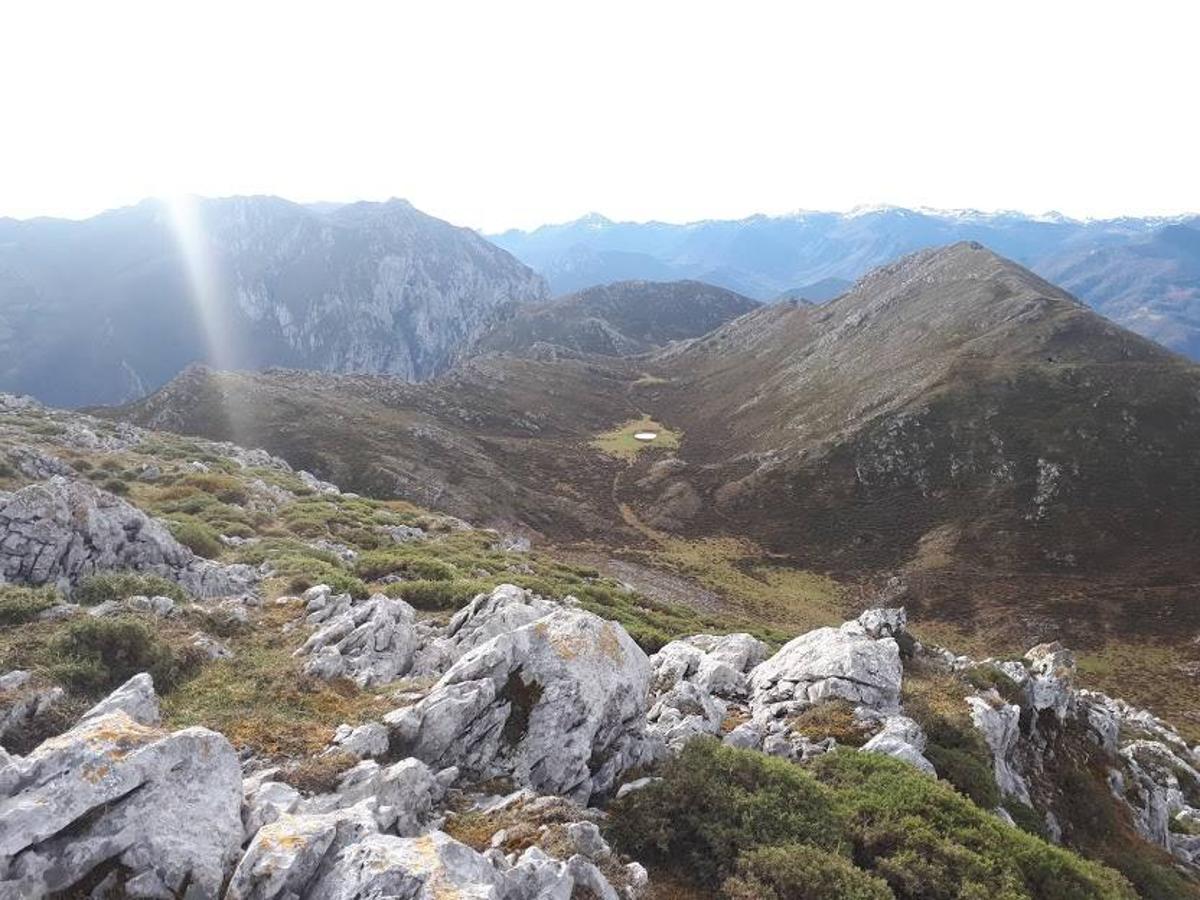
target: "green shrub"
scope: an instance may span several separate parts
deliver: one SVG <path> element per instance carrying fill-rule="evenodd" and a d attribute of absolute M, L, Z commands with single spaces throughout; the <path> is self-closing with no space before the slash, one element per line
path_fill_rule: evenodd
<path fill-rule="evenodd" d="M 248 502 L 248 495 L 244 486 L 240 480 L 229 475 L 218 473 L 199 473 L 190 475 L 183 479 L 182 484 L 198 491 L 202 491 L 213 496 L 222 503 L 241 506 Z"/>
<path fill-rule="evenodd" d="M 336 556 L 332 552 L 315 549 L 292 539 L 272 539 L 239 548 L 234 555 L 237 562 L 253 565 L 259 565 L 266 562 L 272 567 L 276 576 L 284 580 L 287 590 L 292 593 L 299 593 L 316 584 L 327 584 L 337 593 L 348 593 L 355 597 L 366 597 L 369 592 L 364 582 L 345 569 Z"/>
<path fill-rule="evenodd" d="M 123 495 L 127 493 L 129 489 L 127 484 L 122 480 L 118 478 L 109 478 L 102 483 L 101 487 L 110 493 L 117 495 Z"/>
<path fill-rule="evenodd" d="M 0 625 L 10 626 L 23 624 L 36 618 L 38 614 L 54 605 L 59 599 L 57 592 L 49 588 L 31 588 L 12 585 L 0 585 Z"/>
<path fill-rule="evenodd" d="M 399 582 L 387 585 L 383 592 L 388 596 L 402 599 L 419 609 L 435 611 L 444 610 L 456 610 L 464 606 L 479 593 L 489 591 L 494 585 L 490 581 L 461 579 L 452 581 L 415 581 Z"/>
<path fill-rule="evenodd" d="M 927 733 L 926 756 L 934 766 L 938 774 L 983 809 L 991 810 L 1000 804 L 1001 798 L 995 779 L 991 753 L 979 732 L 967 721 L 954 720 L 935 714 L 924 716 L 921 722 Z"/>
<path fill-rule="evenodd" d="M 1028 833 L 1043 839 L 1049 838 L 1045 820 L 1028 804 L 1012 799 L 1008 799 L 1003 802 L 1003 807 L 1020 829 Z"/>
<path fill-rule="evenodd" d="M 195 520 L 169 521 L 169 526 L 173 535 L 179 542 L 198 555 L 211 559 L 218 557 L 224 551 L 224 546 L 215 530 L 209 526 Z"/>
<path fill-rule="evenodd" d="M 179 585 L 160 576 L 133 572 L 110 572 L 89 576 L 81 580 L 71 593 L 71 600 L 82 605 L 91 606 L 114 600 L 121 600 L 134 595 L 155 596 L 166 596 L 180 603 L 187 602 L 190 598 L 186 591 Z"/>
<path fill-rule="evenodd" d="M 817 758 L 810 767 L 816 778 L 834 792 L 854 842 L 854 859 L 859 866 L 884 878 L 899 897 L 942 898 L 1054 898 L 1060 900 L 1112 900 L 1137 897 L 1130 885 L 1116 872 L 1005 824 L 942 783 L 921 774 L 900 761 L 878 755 L 837 750 Z"/>
<path fill-rule="evenodd" d="M 852 900 L 893 900 L 894 896 L 885 881 L 856 868 L 846 857 L 805 845 L 787 845 L 754 849 L 741 854 L 738 859 L 736 875 L 725 881 L 722 893 L 729 900 Z"/>
<path fill-rule="evenodd" d="M 709 738 L 691 741 L 679 756 L 668 760 L 662 771 L 663 779 L 614 802 L 611 808 L 610 830 L 617 847 L 639 859 L 676 867 L 701 884 L 714 887 L 733 873 L 738 854 L 758 847 L 802 843 L 834 852 L 846 845 L 845 831 L 831 793 L 800 768 L 788 762 L 754 752 L 733 749 Z"/>
<path fill-rule="evenodd" d="M 58 641 L 56 649 L 61 661 L 54 669 L 55 676 L 75 690 L 83 693 L 94 694 L 110 691 L 135 674 L 149 671 L 159 692 L 167 691 L 179 681 L 195 661 L 177 657 L 172 648 L 141 621 L 127 617 L 99 618 L 87 616 L 70 624 Z"/>
<path fill-rule="evenodd" d="M 362 554 L 355 563 L 355 571 L 361 577 L 369 581 L 391 574 L 395 574 L 413 580 L 436 581 L 450 581 L 460 576 L 458 570 L 452 565 L 439 559 L 386 550 L 374 550 Z"/>

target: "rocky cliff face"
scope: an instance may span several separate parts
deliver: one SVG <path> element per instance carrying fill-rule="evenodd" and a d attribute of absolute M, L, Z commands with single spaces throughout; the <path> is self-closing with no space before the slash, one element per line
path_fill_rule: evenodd
<path fill-rule="evenodd" d="M 404 201 L 352 204 L 323 213 L 269 196 L 165 203 L 150 201 L 80 222 L 41 220 L 0 222 L 0 388 L 26 392 L 62 406 L 133 400 L 160 386 L 191 362 L 207 362 L 226 368 L 258 368 L 274 365 L 330 371 L 387 373 L 409 380 L 427 379 L 448 367 L 472 340 L 494 322 L 499 310 L 547 296 L 541 278 L 478 235 L 423 214 Z"/>

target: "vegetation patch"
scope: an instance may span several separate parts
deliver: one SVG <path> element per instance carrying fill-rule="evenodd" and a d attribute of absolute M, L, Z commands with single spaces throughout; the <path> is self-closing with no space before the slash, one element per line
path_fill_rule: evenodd
<path fill-rule="evenodd" d="M 50 588 L 31 588 L 5 584 L 0 586 L 0 625 L 7 626 L 20 625 L 35 620 L 40 613 L 59 602 L 59 597 L 56 591 Z"/>
<path fill-rule="evenodd" d="M 901 898 L 1107 898 L 1129 900 L 1137 895 L 1120 874 L 1005 824 L 946 785 L 895 759 L 843 749 L 822 755 L 806 768 L 703 738 L 690 743 L 680 756 L 664 764 L 661 780 L 612 804 L 609 833 L 619 848 L 712 891 L 724 882 L 728 898 L 886 897 L 881 882 Z"/>
<path fill-rule="evenodd" d="M 854 704 L 841 699 L 834 699 L 814 705 L 789 719 L 788 725 L 792 732 L 816 741 L 832 736 L 840 745 L 857 748 L 861 746 L 868 740 L 871 728 L 854 716 Z"/>
<path fill-rule="evenodd" d="M 167 693 L 185 676 L 200 665 L 199 657 L 184 650 L 175 648 L 145 623 L 137 618 L 124 616 L 98 618 L 86 616 L 69 623 L 57 643 L 56 649 L 59 660 L 53 671 L 56 679 L 81 694 L 98 695 L 111 691 L 134 675 L 144 672 L 151 674 L 157 690 Z"/>
<path fill-rule="evenodd" d="M 954 674 L 942 671 L 926 663 L 913 662 L 907 667 L 902 684 L 902 703 L 906 713 L 921 725 L 927 736 L 925 755 L 934 766 L 940 776 L 983 809 L 992 810 L 1001 802 L 995 779 L 990 749 L 971 721 L 965 698 L 971 691 L 969 684 Z"/>
<path fill-rule="evenodd" d="M 596 436 L 590 443 L 591 447 L 609 456 L 626 461 L 633 461 L 642 451 L 654 448 L 671 450 L 678 449 L 682 435 L 665 427 L 660 423 L 647 416 L 630 421 L 612 430 Z M 634 437 L 639 433 L 655 433 L 653 440 L 640 440 Z"/>
<path fill-rule="evenodd" d="M 170 729 L 201 725 L 220 731 L 236 744 L 270 759 L 284 759 L 316 755 L 328 744 L 338 723 L 357 724 L 380 715 L 392 707 L 386 695 L 363 689 L 345 678 L 329 682 L 304 675 L 301 661 L 292 654 L 307 637 L 309 629 L 295 626 L 285 634 L 284 626 L 295 623 L 301 611 L 298 603 L 266 607 L 252 626 L 228 641 L 234 658 L 212 661 L 163 700 L 164 719 Z"/>
<path fill-rule="evenodd" d="M 735 875 L 725 881 L 721 894 L 728 900 L 824 900 L 831 897 L 840 900 L 894 900 L 895 896 L 885 881 L 857 868 L 846 857 L 811 846 L 801 844 L 758 848 L 739 855 Z"/>
<path fill-rule="evenodd" d="M 72 601 L 85 606 L 94 606 L 105 602 L 123 600 L 132 596 L 166 596 L 179 603 L 189 602 L 190 596 L 179 584 L 157 575 L 132 572 L 107 572 L 86 577 L 79 582 L 71 594 Z"/>

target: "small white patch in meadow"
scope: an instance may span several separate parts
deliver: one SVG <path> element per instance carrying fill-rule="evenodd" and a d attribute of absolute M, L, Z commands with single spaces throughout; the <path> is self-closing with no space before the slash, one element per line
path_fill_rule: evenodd
<path fill-rule="evenodd" d="M 636 440 L 647 442 L 652 441 L 658 437 L 657 432 L 649 431 L 640 431 L 633 435 Z"/>

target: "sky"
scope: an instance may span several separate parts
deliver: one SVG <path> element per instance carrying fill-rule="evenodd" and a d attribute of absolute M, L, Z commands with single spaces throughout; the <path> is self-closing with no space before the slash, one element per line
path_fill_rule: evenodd
<path fill-rule="evenodd" d="M 1200 4 L 1184 2 L 1024 2 L 709 2 L 705 0 L 437 2 L 223 2 L 38 1 L 0 5 L 0 216 L 86 216 L 150 196 L 273 194 L 304 202 L 404 197 L 426 212 L 485 231 L 569 220 L 593 209 L 617 219 L 680 221 L 879 204 L 1062 213 L 1082 217 L 1200 212 L 1195 42 L 1200 30 Z"/>

